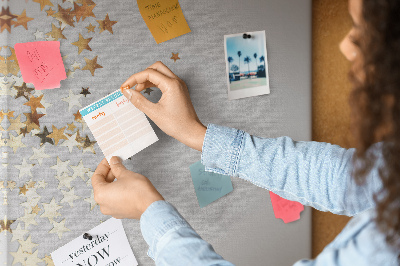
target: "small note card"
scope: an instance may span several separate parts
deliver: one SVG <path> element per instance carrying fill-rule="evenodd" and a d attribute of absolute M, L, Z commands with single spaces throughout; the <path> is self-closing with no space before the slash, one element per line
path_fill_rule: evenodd
<path fill-rule="evenodd" d="M 233 188 L 230 176 L 223 175 L 215 173 L 205 171 L 205 167 L 201 163 L 201 161 L 198 161 L 190 166 L 190 170 L 194 187 L 199 204 L 201 208 L 206 206 L 216 200 L 231 192 Z"/>
<path fill-rule="evenodd" d="M 82 116 L 98 143 L 108 162 L 112 156 L 119 156 L 123 161 L 159 140 L 144 113 L 135 107 L 119 90 L 108 95 L 94 103 L 80 110 Z"/>
<path fill-rule="evenodd" d="M 276 218 L 278 219 L 282 219 L 285 223 L 289 223 L 297 220 L 300 219 L 300 213 L 304 210 L 304 206 L 301 203 L 294 201 L 287 200 L 274 193 L 270 191 L 270 196 L 273 209 Z"/>
<path fill-rule="evenodd" d="M 66 75 L 64 66 L 60 52 L 60 41 L 36 41 L 38 42 L 16 43 L 14 47 L 18 62 L 24 82 L 27 83 L 33 83 L 36 90 L 51 89 L 60 87 L 60 81 L 66 79 Z"/>
<path fill-rule="evenodd" d="M 92 265 L 101 266 L 124 265 L 129 265 L 136 266 L 138 264 L 127 239 L 121 220 L 111 218 L 87 232 L 92 238 L 91 240 L 83 238 L 83 235 L 80 236 L 53 252 L 51 254 L 55 266 L 88 266 Z"/>
<path fill-rule="evenodd" d="M 151 0 L 153 1 L 145 0 L 137 0 L 138 7 L 141 14 L 146 24 L 153 36 L 157 44 L 161 43 L 184 34 L 191 32 L 191 31 L 186 21 L 179 3 L 178 0 Z"/>

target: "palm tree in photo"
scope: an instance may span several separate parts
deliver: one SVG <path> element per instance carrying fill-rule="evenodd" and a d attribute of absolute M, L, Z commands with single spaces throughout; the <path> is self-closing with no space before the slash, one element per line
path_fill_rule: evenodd
<path fill-rule="evenodd" d="M 255 69 L 257 70 L 255 70 L 257 74 L 258 67 L 257 62 L 257 53 L 254 53 L 253 56 L 255 59 L 256 68 Z"/>
<path fill-rule="evenodd" d="M 230 55 L 227 60 L 228 60 L 229 64 L 229 71 L 230 73 L 231 66 L 231 62 L 235 61 L 234 60 Z"/>
<path fill-rule="evenodd" d="M 261 62 L 264 62 L 264 71 L 266 71 L 265 63 L 265 59 L 264 56 L 261 56 L 259 59 L 261 64 Z"/>
<path fill-rule="evenodd" d="M 252 59 L 248 56 L 247 55 L 244 59 L 244 62 L 248 64 L 248 77 L 250 77 L 250 71 L 249 67 L 251 60 Z"/>
<path fill-rule="evenodd" d="M 239 51 L 237 52 L 239 59 L 239 81 L 240 79 L 240 71 L 241 73 L 240 66 L 240 58 L 242 54 L 241 51 Z"/>

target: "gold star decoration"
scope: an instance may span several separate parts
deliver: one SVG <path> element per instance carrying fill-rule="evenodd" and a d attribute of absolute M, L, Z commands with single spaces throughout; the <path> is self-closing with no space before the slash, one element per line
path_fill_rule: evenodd
<path fill-rule="evenodd" d="M 38 205 L 37 203 L 36 206 L 32 207 L 32 213 L 36 214 L 37 215 L 41 210 L 39 206 Z"/>
<path fill-rule="evenodd" d="M 22 128 L 20 128 L 20 130 L 19 134 L 24 136 L 24 138 L 26 134 L 30 132 L 28 132 L 28 127 L 26 126 Z"/>
<path fill-rule="evenodd" d="M 79 111 L 76 111 L 78 112 L 73 114 L 75 118 L 74 119 L 75 121 L 80 122 L 82 123 L 83 121 L 83 119 Z"/>
<path fill-rule="evenodd" d="M 85 138 L 80 136 L 79 129 L 78 129 L 76 133 L 77 135 L 75 140 L 82 145 L 77 147 L 79 148 L 80 150 L 81 148 L 81 146 L 82 148 L 85 141 Z"/>
<path fill-rule="evenodd" d="M 43 260 L 46 264 L 46 266 L 55 266 L 55 265 L 51 257 L 52 256 L 46 255 L 43 259 Z"/>
<path fill-rule="evenodd" d="M 76 128 L 76 127 L 73 122 L 69 124 L 67 124 L 68 126 L 67 130 L 72 131 L 73 132 Z"/>
<path fill-rule="evenodd" d="M 49 9 L 50 10 L 46 10 L 47 16 L 52 16 L 55 12 L 55 10 L 52 10 L 51 6 Z"/>
<path fill-rule="evenodd" d="M 83 37 L 79 32 L 79 37 L 78 41 L 77 41 L 73 43 L 72 44 L 78 47 L 78 54 L 80 54 L 83 50 L 87 49 L 86 50 L 92 51 L 92 50 L 89 45 L 89 41 L 90 42 L 92 38 L 86 38 L 88 39 L 83 38 Z"/>
<path fill-rule="evenodd" d="M 3 220 L 0 221 L 0 233 L 4 231 L 10 231 L 8 232 L 12 233 L 12 229 L 10 227 L 11 224 L 15 222 L 15 220 L 8 220 L 6 215 Z"/>
<path fill-rule="evenodd" d="M 18 240 L 18 241 L 23 251 L 28 253 L 32 253 L 34 248 L 35 248 L 39 245 L 37 244 L 32 242 L 31 240 L 31 236 L 30 234 L 26 240 L 22 240 L 24 239 Z"/>
<path fill-rule="evenodd" d="M 74 76 L 75 72 L 68 69 L 67 73 L 66 74 L 67 78 L 74 78 Z"/>
<path fill-rule="evenodd" d="M 7 188 L 11 190 L 12 191 L 15 187 L 16 189 L 16 182 L 14 181 L 7 181 Z"/>
<path fill-rule="evenodd" d="M 36 183 L 36 181 L 34 181 L 31 179 L 29 179 L 31 180 L 26 183 L 28 189 L 29 188 L 34 188 Z"/>
<path fill-rule="evenodd" d="M 68 138 L 64 135 L 64 131 L 66 127 L 65 127 L 58 129 L 53 125 L 52 126 L 53 132 L 46 137 L 53 138 L 56 146 L 58 144 L 59 140 L 63 139 L 68 140 Z"/>
<path fill-rule="evenodd" d="M 46 142 L 51 144 L 54 145 L 54 143 L 52 139 L 48 137 L 46 137 L 50 134 L 46 126 L 44 126 L 43 132 L 39 134 L 36 134 L 36 136 L 38 136 L 41 140 L 40 146 L 41 146 L 46 143 Z"/>
<path fill-rule="evenodd" d="M 4 183 L 5 182 L 7 181 L 0 181 L 0 189 L 4 189 L 5 188 Z"/>
<path fill-rule="evenodd" d="M 19 246 L 17 251 L 15 252 L 10 251 L 9 253 L 13 256 L 13 264 L 21 263 L 21 265 L 26 265 L 26 258 L 28 254 L 28 253 L 23 252 L 22 248 L 23 247 Z"/>
<path fill-rule="evenodd" d="M 26 98 L 26 100 L 29 100 L 28 95 L 30 95 L 31 91 L 35 90 L 32 88 L 27 87 L 26 83 L 24 81 L 23 84 L 20 86 L 14 86 L 14 90 L 15 88 L 17 91 L 17 95 L 15 96 L 15 100 L 16 99 L 22 96 Z"/>
<path fill-rule="evenodd" d="M 85 57 L 84 58 L 86 62 L 86 65 L 81 69 L 84 70 L 89 70 L 91 73 L 93 77 L 94 75 L 94 73 L 97 68 L 103 68 L 102 66 L 97 63 L 97 61 L 98 55 L 91 60 Z"/>
<path fill-rule="evenodd" d="M 51 0 L 34 0 L 32 1 L 40 4 L 41 12 L 46 5 L 51 6 L 55 6 L 49 1 Z"/>
<path fill-rule="evenodd" d="M 26 195 L 26 193 L 28 190 L 28 189 L 24 183 L 24 186 L 18 188 L 20 189 L 19 194 L 20 195 L 21 194 Z"/>
<path fill-rule="evenodd" d="M 78 64 L 75 60 L 74 64 L 71 65 L 71 66 L 73 69 L 74 72 L 76 69 L 80 69 L 81 65 L 79 62 Z"/>
<path fill-rule="evenodd" d="M 16 77 L 17 76 L 20 69 L 18 63 L 15 53 L 15 51 L 12 47 L 4 46 L 1 49 L 3 54 L 12 54 L 9 56 L 1 56 L 0 59 L 0 73 L 4 74 L 6 76 L 10 73 Z M 4 84 L 2 84 L 3 86 L 9 84 L 8 86 L 9 88 L 15 83 L 10 80 L 12 82 L 8 82 Z M 0 27 L 2 27 L 3 20 L 1 19 L 2 17 L 0 16 Z M 8 50 L 9 51 L 4 51 L 4 50 Z M 4 15 L 3 18 L 5 17 Z"/>
<path fill-rule="evenodd" d="M 172 52 L 172 57 L 169 59 L 173 59 L 175 63 L 178 59 L 181 59 L 179 57 L 179 53 L 176 53 L 176 54 Z"/>
<path fill-rule="evenodd" d="M 22 14 L 17 16 L 17 21 L 12 21 L 12 23 L 14 26 L 15 27 L 22 26 L 27 30 L 28 30 L 28 26 L 27 23 L 35 18 L 26 17 L 26 10 L 24 9 L 25 10 L 21 13 Z"/>
<path fill-rule="evenodd" d="M 21 114 L 19 115 L 14 119 L 9 119 L 10 125 L 7 130 L 9 131 L 13 131 L 13 130 L 17 131 L 26 126 L 25 125 L 25 124 L 20 121 L 21 117 Z"/>
<path fill-rule="evenodd" d="M 150 88 L 146 88 L 144 92 L 145 94 L 146 92 L 149 96 L 150 94 L 153 90 Z"/>
<path fill-rule="evenodd" d="M 82 94 L 86 97 L 86 95 L 91 94 L 89 91 L 89 87 L 86 88 L 82 87 L 82 91 L 79 93 Z"/>
<path fill-rule="evenodd" d="M 58 20 L 61 24 L 61 28 L 63 28 L 67 25 L 74 27 L 75 27 L 74 24 L 73 16 L 71 10 L 73 8 L 63 9 L 58 3 L 58 12 L 51 16 Z"/>
<path fill-rule="evenodd" d="M 88 33 L 93 32 L 94 34 L 95 30 L 94 32 L 95 26 L 90 23 L 89 26 L 86 27 L 86 28 L 88 31 Z"/>
<path fill-rule="evenodd" d="M 24 105 L 30 106 L 31 107 L 31 111 L 34 112 L 35 112 L 37 108 L 44 108 L 44 107 L 40 102 L 42 99 L 44 95 L 42 93 L 42 95 L 37 97 L 31 96 L 29 101 L 23 104 Z"/>
<path fill-rule="evenodd" d="M 60 28 L 57 28 L 52 22 L 52 31 L 45 34 L 48 36 L 50 36 L 54 38 L 54 40 L 62 39 L 66 39 L 67 38 L 63 35 L 62 31 L 64 30 Z"/>
<path fill-rule="evenodd" d="M 94 154 L 95 154 L 94 145 L 97 142 L 95 141 L 90 141 L 89 137 L 86 135 L 85 141 L 83 143 L 83 152 L 89 151 L 93 153 Z"/>
<path fill-rule="evenodd" d="M 6 10 L 3 5 L 2 10 L 0 13 L 0 26 L 1 24 L 0 32 L 3 32 L 4 29 L 7 29 L 11 34 L 11 30 L 12 20 L 15 18 L 17 18 L 17 16 L 9 12 L 9 8 L 8 6 Z"/>
<path fill-rule="evenodd" d="M 95 20 L 99 23 L 100 33 L 101 33 L 106 30 L 108 30 L 112 35 L 113 33 L 112 26 L 118 22 L 116 21 L 110 21 L 108 14 L 108 12 L 104 20 Z"/>
<path fill-rule="evenodd" d="M 14 112 L 16 111 L 10 111 L 4 112 L 3 109 L 0 111 L 0 121 L 2 121 L 2 120 L 6 115 L 9 119 L 14 116 Z"/>
<path fill-rule="evenodd" d="M 46 115 L 44 114 L 38 114 L 35 109 L 35 111 L 31 113 L 24 113 L 27 119 L 25 122 L 25 124 L 27 127 L 27 131 L 30 132 L 31 132 L 32 129 L 36 129 L 40 130 L 40 126 L 39 119 L 44 116 Z"/>
<path fill-rule="evenodd" d="M 82 17 L 82 21 L 83 21 L 88 17 L 95 17 L 95 16 L 92 10 L 96 6 L 92 5 L 89 5 L 85 3 L 81 6 L 74 2 L 74 9 L 72 13 L 73 13 L 74 16 L 75 14 L 76 20 L 78 23 Z"/>
<path fill-rule="evenodd" d="M 66 219 L 65 219 L 58 223 L 53 221 L 52 223 L 54 227 L 48 232 L 51 233 L 56 233 L 58 235 L 59 239 L 61 239 L 64 232 L 67 232 L 71 230 L 66 227 L 65 226 Z"/>
<path fill-rule="evenodd" d="M 19 147 L 20 148 L 26 147 L 26 146 L 22 141 L 22 135 L 20 135 L 16 137 L 14 135 L 10 134 L 10 138 L 7 142 L 6 146 L 7 146 L 13 149 L 13 151 L 15 154 Z"/>

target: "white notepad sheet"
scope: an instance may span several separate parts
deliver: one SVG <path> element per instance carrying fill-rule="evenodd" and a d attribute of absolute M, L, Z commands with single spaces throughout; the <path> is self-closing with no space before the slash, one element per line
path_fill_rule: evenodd
<path fill-rule="evenodd" d="M 159 140 L 145 115 L 145 114 L 138 109 L 122 94 L 119 89 L 94 103 L 80 110 L 82 116 L 94 136 L 108 162 L 112 156 L 119 156 L 123 161 Z"/>

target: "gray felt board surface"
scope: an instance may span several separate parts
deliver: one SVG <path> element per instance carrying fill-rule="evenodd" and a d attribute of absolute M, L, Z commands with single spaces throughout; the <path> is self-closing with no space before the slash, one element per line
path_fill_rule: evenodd
<path fill-rule="evenodd" d="M 75 28 L 69 27 L 63 32 L 71 39 L 61 41 L 61 55 L 70 55 L 68 59 L 71 64 L 76 60 L 84 64 L 83 56 L 91 59 L 98 54 L 102 69 L 97 69 L 95 76 L 88 75 L 87 71 L 76 71 L 74 78 L 62 82 L 62 88 L 46 91 L 46 100 L 54 104 L 59 103 L 62 108 L 53 108 L 40 121 L 49 128 L 53 124 L 59 128 L 71 120 L 73 114 L 67 111 L 66 103 L 60 100 L 68 95 L 70 89 L 77 93 L 82 86 L 91 88 L 91 97 L 82 98 L 81 105 L 86 106 L 114 91 L 133 73 L 141 71 L 160 59 L 187 83 L 191 99 L 200 119 L 205 125 L 212 123 L 244 130 L 249 133 L 261 137 L 289 136 L 296 140 L 311 141 L 311 0 L 195 0 L 179 0 L 181 7 L 192 32 L 157 45 L 144 22 L 134 0 L 96 1 L 95 14 L 103 19 L 107 13 L 111 20 L 118 20 L 117 24 L 113 26 L 114 35 L 107 32 L 95 35 L 90 44 L 92 52 L 86 51 L 78 56 L 72 42 L 76 41 L 78 32 L 85 32 L 88 22 L 77 24 Z M 234 191 L 204 208 L 199 207 L 188 167 L 200 159 L 201 153 L 189 148 L 163 133 L 155 124 L 150 122 L 160 140 L 123 163 L 127 168 L 147 176 L 164 197 L 175 206 L 202 238 L 209 242 L 220 255 L 237 265 L 291 265 L 298 260 L 311 257 L 311 210 L 308 206 L 301 214 L 300 220 L 287 224 L 274 216 L 268 191 L 238 178 L 232 178 Z M 266 31 L 270 84 L 270 94 L 228 101 L 224 46 L 224 35 L 262 30 Z M 48 223 L 31 232 L 32 242 L 39 243 L 40 257 L 49 253 L 94 227 L 107 218 L 96 207 L 89 213 L 87 203 L 81 199 L 75 203 L 73 208 L 63 208 L 62 216 L 71 231 L 64 233 L 61 241 L 56 235 L 47 233 L 53 227 Z M 51 30 L 52 18 L 46 16 L 37 3 L 28 2 L 28 16 L 38 18 L 30 23 L 29 35 L 22 27 L 13 28 L 13 34 L 2 40 L 2 45 L 14 46 L 16 42 L 34 41 L 33 33 L 37 28 L 47 32 Z M 124 227 L 133 251 L 140 265 L 154 265 L 153 261 L 146 255 L 148 246 L 141 236 L 139 220 L 123 220 Z M 74 157 L 55 146 L 49 146 L 45 152 L 59 156 L 62 160 L 71 159 L 70 165 L 77 165 L 82 158 L 82 151 Z M 103 157 L 100 148 L 96 145 L 96 155 L 83 153 L 85 166 L 94 170 Z M 62 195 L 57 189 L 57 181 L 48 164 L 48 170 L 41 172 L 59 201 Z M 75 183 L 75 194 L 90 195 L 85 184 Z M 9 208 L 9 217 L 19 217 L 23 215 L 22 208 Z M 20 15 L 24 7 L 10 1 L 11 10 Z M 43 202 L 50 202 L 53 195 L 47 190 L 41 194 Z M 156 89 L 148 98 L 156 102 L 162 93 Z M 170 58 L 171 52 L 178 53 L 181 59 L 174 63 Z M 16 251 L 18 247 L 15 240 L 9 245 L 9 250 Z M 82 135 L 88 134 L 93 139 L 90 131 L 86 128 Z M 93 18 L 92 24 L 97 24 Z"/>

